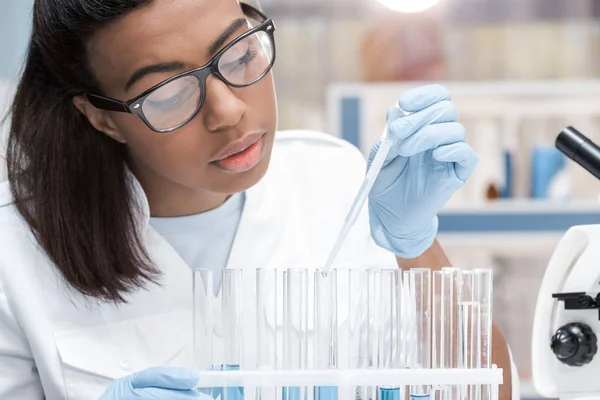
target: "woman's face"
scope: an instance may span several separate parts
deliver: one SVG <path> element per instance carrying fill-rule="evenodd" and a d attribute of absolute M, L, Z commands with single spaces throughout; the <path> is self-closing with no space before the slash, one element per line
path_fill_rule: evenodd
<path fill-rule="evenodd" d="M 232 88 L 213 75 L 206 80 L 206 100 L 197 116 L 186 125 L 170 133 L 158 133 L 151 130 L 137 115 L 97 110 L 87 103 L 85 113 L 96 128 L 127 145 L 130 155 L 131 167 L 146 189 L 153 191 L 176 191 L 227 195 L 242 191 L 256 184 L 266 174 L 277 124 L 275 95 L 272 75 L 270 71 L 263 79 L 248 87 Z M 228 43 L 249 29 L 239 4 L 234 0 L 155 0 L 150 6 L 138 9 L 96 33 L 88 45 L 89 61 L 104 95 L 123 101 L 131 99 L 157 84 L 175 75 L 204 65 Z M 132 76 L 140 78 L 131 83 Z M 143 68 L 148 73 L 138 74 Z"/>

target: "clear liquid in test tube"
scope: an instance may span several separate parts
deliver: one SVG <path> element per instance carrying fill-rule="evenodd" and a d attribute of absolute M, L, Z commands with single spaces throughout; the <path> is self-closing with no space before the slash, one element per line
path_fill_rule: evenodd
<path fill-rule="evenodd" d="M 397 269 L 391 270 L 382 270 L 374 272 L 375 319 L 376 335 L 376 364 L 377 368 L 388 369 L 393 369 L 400 368 L 400 353 L 399 344 L 401 343 L 400 336 L 401 299 L 400 298 L 401 270 Z M 403 396 L 403 391 L 401 387 L 379 386 L 378 392 L 380 400 L 400 400 Z"/>
<path fill-rule="evenodd" d="M 338 365 L 338 341 L 337 300 L 337 272 L 334 268 L 327 271 L 317 270 L 314 274 L 314 315 L 315 319 L 314 336 L 314 353 L 315 367 L 318 369 L 337 369 Z M 337 400 L 338 396 L 338 388 L 335 386 L 318 386 L 314 388 L 314 400 Z"/>
<path fill-rule="evenodd" d="M 355 269 L 350 269 L 348 275 L 348 309 L 349 315 L 348 319 L 349 357 L 349 368 L 354 369 L 367 369 L 371 367 L 370 354 L 370 350 L 372 343 L 370 335 L 370 288 L 371 278 L 369 270 Z M 355 386 L 352 400 L 368 400 L 372 389 L 364 386 Z"/>
<path fill-rule="evenodd" d="M 416 352 L 409 368 L 420 368 L 429 369 L 431 365 L 431 270 L 427 268 L 414 268 L 410 270 L 410 297 L 414 299 L 414 309 L 416 336 Z M 426 385 L 413 385 L 410 389 L 410 396 L 411 400 L 424 399 L 429 399 L 431 390 L 430 386 Z"/>
<path fill-rule="evenodd" d="M 222 306 L 221 310 L 222 326 L 221 334 L 222 336 L 222 360 L 221 369 L 226 371 L 229 370 L 239 370 L 242 366 L 242 358 L 243 328 L 242 323 L 243 319 L 242 286 L 242 271 L 238 269 L 227 269 L 223 271 L 222 288 Z M 244 391 L 243 387 L 228 387 L 223 389 L 222 394 L 223 400 L 243 400 L 244 396 Z"/>
<path fill-rule="evenodd" d="M 284 272 L 284 353 L 284 368 L 294 370 L 307 369 L 308 321 L 308 271 L 305 269 L 290 269 Z M 282 391 L 283 400 L 307 400 L 307 387 L 284 387 Z"/>
<path fill-rule="evenodd" d="M 475 329 L 476 331 L 476 368 L 491 368 L 492 362 L 492 308 L 493 286 L 493 271 L 490 269 L 475 269 L 473 278 L 474 288 L 474 299 L 477 304 L 477 316 Z M 489 385 L 481 385 L 478 389 L 477 398 L 483 400 L 491 400 L 492 394 L 492 387 Z"/>
<path fill-rule="evenodd" d="M 257 370 L 277 370 L 277 309 L 278 301 L 277 290 L 278 283 L 277 270 L 272 268 L 265 268 L 256 270 L 256 309 L 257 323 L 256 327 L 257 351 Z M 277 387 L 260 387 L 256 389 L 255 400 L 277 400 Z"/>

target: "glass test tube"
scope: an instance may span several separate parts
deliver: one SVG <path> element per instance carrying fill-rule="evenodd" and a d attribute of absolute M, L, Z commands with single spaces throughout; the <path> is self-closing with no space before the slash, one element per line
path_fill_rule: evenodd
<path fill-rule="evenodd" d="M 227 269 L 223 271 L 222 280 L 222 313 L 221 317 L 223 322 L 222 338 L 223 337 L 221 349 L 222 353 L 222 362 L 221 366 L 222 370 L 239 370 L 242 365 L 242 344 L 243 336 L 242 317 L 243 313 L 242 304 L 242 270 L 238 269 Z M 242 387 L 230 387 L 223 389 L 223 400 L 242 400 L 244 395 L 244 391 Z"/>
<path fill-rule="evenodd" d="M 410 270 L 410 290 L 411 295 L 414 299 L 416 338 L 416 352 L 413 365 L 409 365 L 410 368 L 430 368 L 431 362 L 431 270 L 427 268 L 414 268 Z M 426 399 L 430 397 L 430 387 L 426 385 L 419 385 L 410 387 L 410 399 Z"/>
<path fill-rule="evenodd" d="M 307 368 L 307 339 L 308 317 L 307 309 L 308 305 L 308 273 L 306 269 L 290 269 L 284 272 L 284 299 L 285 303 L 284 316 L 284 365 L 286 369 L 300 370 Z M 306 400 L 307 396 L 306 388 L 302 387 L 284 387 L 282 392 L 283 396 L 283 400 Z"/>
<path fill-rule="evenodd" d="M 442 288 L 443 274 L 441 270 L 432 271 L 432 308 L 431 351 L 431 360 L 433 369 L 439 369 L 444 368 L 442 364 L 442 340 L 444 332 L 443 330 L 442 307 L 443 303 L 442 300 L 443 295 Z M 432 387 L 431 395 L 434 400 L 445 400 L 446 398 L 444 393 L 445 389 L 444 387 Z"/>
<path fill-rule="evenodd" d="M 493 271 L 490 269 L 475 269 L 473 281 L 474 285 L 474 299 L 477 304 L 477 309 L 478 313 L 477 320 L 477 324 L 475 328 L 477 334 L 476 353 L 476 368 L 491 368 L 492 352 L 492 306 L 493 284 Z M 491 385 L 482 385 L 478 390 L 477 397 L 483 400 L 491 400 Z"/>
<path fill-rule="evenodd" d="M 401 288 L 401 307 L 400 358 L 401 366 L 405 368 L 410 368 L 414 361 L 416 350 L 416 331 L 415 310 L 414 299 L 411 295 L 410 284 L 410 271 L 403 271 L 403 276 Z"/>
<path fill-rule="evenodd" d="M 348 328 L 349 346 L 348 350 L 349 354 L 349 368 L 354 369 L 366 369 L 370 367 L 370 348 L 371 344 L 370 331 L 370 314 L 369 310 L 370 298 L 369 294 L 370 280 L 370 275 L 369 270 L 349 270 L 348 277 L 349 277 L 348 288 L 349 296 L 348 301 L 349 309 Z M 354 390 L 353 400 L 368 400 L 368 396 L 367 387 L 361 386 L 356 386 Z"/>
<path fill-rule="evenodd" d="M 257 369 L 262 370 L 273 370 L 277 369 L 277 304 L 277 270 L 273 268 L 266 268 L 256 270 L 256 308 L 257 324 L 256 328 L 257 350 Z M 277 394 L 276 387 L 261 387 L 256 389 L 256 400 L 277 400 Z"/>
<path fill-rule="evenodd" d="M 337 345 L 338 341 L 337 322 L 337 271 L 333 269 L 325 271 L 319 269 L 314 272 L 314 316 L 315 320 L 314 333 L 315 340 L 314 351 L 315 368 L 320 369 L 336 369 L 338 365 L 338 350 Z M 323 386 L 314 388 L 314 400 L 337 400 L 338 396 L 338 391 L 336 386 Z"/>
<path fill-rule="evenodd" d="M 441 351 L 442 347 L 443 326 L 442 325 L 442 285 L 443 275 L 441 270 L 437 270 L 432 272 L 432 310 L 431 351 L 432 368 L 437 369 L 443 368 Z"/>
<path fill-rule="evenodd" d="M 458 299 L 459 291 L 459 270 L 456 268 L 442 268 L 442 283 L 441 292 L 442 298 L 441 302 L 442 308 L 442 336 L 440 346 L 440 362 L 443 368 L 450 369 L 459 367 L 458 355 L 460 350 L 459 341 L 459 321 L 458 317 L 459 313 Z M 444 392 L 445 399 L 459 400 L 461 391 L 459 386 L 453 386 Z"/>
<path fill-rule="evenodd" d="M 442 297 L 441 303 L 442 305 L 442 313 L 443 333 L 441 343 L 441 348 L 440 361 L 443 368 L 458 368 L 458 363 L 457 352 L 459 348 L 458 337 L 458 316 L 459 270 L 455 268 L 442 268 L 442 285 L 441 289 Z"/>
<path fill-rule="evenodd" d="M 459 321 L 459 340 L 458 367 L 467 369 L 476 368 L 476 347 L 475 349 L 477 317 L 478 319 L 477 305 L 474 300 L 474 274 L 472 270 L 460 270 L 458 274 L 459 293 L 458 295 L 459 313 L 458 317 Z M 476 400 L 476 387 L 472 385 L 462 387 L 462 399 Z"/>
<path fill-rule="evenodd" d="M 401 270 L 397 269 L 391 270 L 374 271 L 374 286 L 375 306 L 376 310 L 375 317 L 375 324 L 377 337 L 376 354 L 376 362 L 377 368 L 388 369 L 395 369 L 400 367 L 400 351 L 399 347 L 400 341 L 399 332 L 400 326 L 401 304 L 399 286 L 401 282 L 400 276 Z M 402 392 L 400 387 L 393 387 L 381 386 L 378 391 L 380 400 L 400 400 Z"/>
<path fill-rule="evenodd" d="M 214 319 L 213 300 L 213 274 L 212 270 L 194 270 L 193 275 L 193 368 L 200 371 L 209 369 L 213 367 L 213 356 L 212 352 L 213 346 Z"/>

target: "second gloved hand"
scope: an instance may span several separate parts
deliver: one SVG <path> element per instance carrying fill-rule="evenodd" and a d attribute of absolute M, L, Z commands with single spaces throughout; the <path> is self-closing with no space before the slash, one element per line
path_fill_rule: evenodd
<path fill-rule="evenodd" d="M 372 236 L 377 244 L 403 258 L 415 258 L 425 252 L 433 243 L 437 234 L 438 224 L 437 213 L 450 198 L 465 182 L 477 165 L 478 159 L 476 153 L 465 142 L 465 131 L 463 126 L 457 122 L 457 112 L 450 100 L 450 92 L 440 85 L 429 85 L 409 91 L 400 97 L 397 107 L 391 107 L 388 111 L 388 121 L 389 137 L 394 144 L 373 187 L 369 197 L 369 213 Z M 379 142 L 372 149 L 369 159 L 370 164 L 378 148 Z"/>
<path fill-rule="evenodd" d="M 191 369 L 172 367 L 154 367 L 134 374 L 116 381 L 109 387 L 99 400 L 132 400 L 151 399 L 174 400 L 212 400 L 212 398 L 193 389 L 197 385 L 199 377 L 197 372 Z"/>

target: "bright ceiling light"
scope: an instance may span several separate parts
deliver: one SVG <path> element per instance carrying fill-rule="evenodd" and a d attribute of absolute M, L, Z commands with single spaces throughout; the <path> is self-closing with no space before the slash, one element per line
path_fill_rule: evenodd
<path fill-rule="evenodd" d="M 377 0 L 386 7 L 393 10 L 398 12 L 411 13 L 415 13 L 424 11 L 432 7 L 440 2 L 442 0 Z"/>

